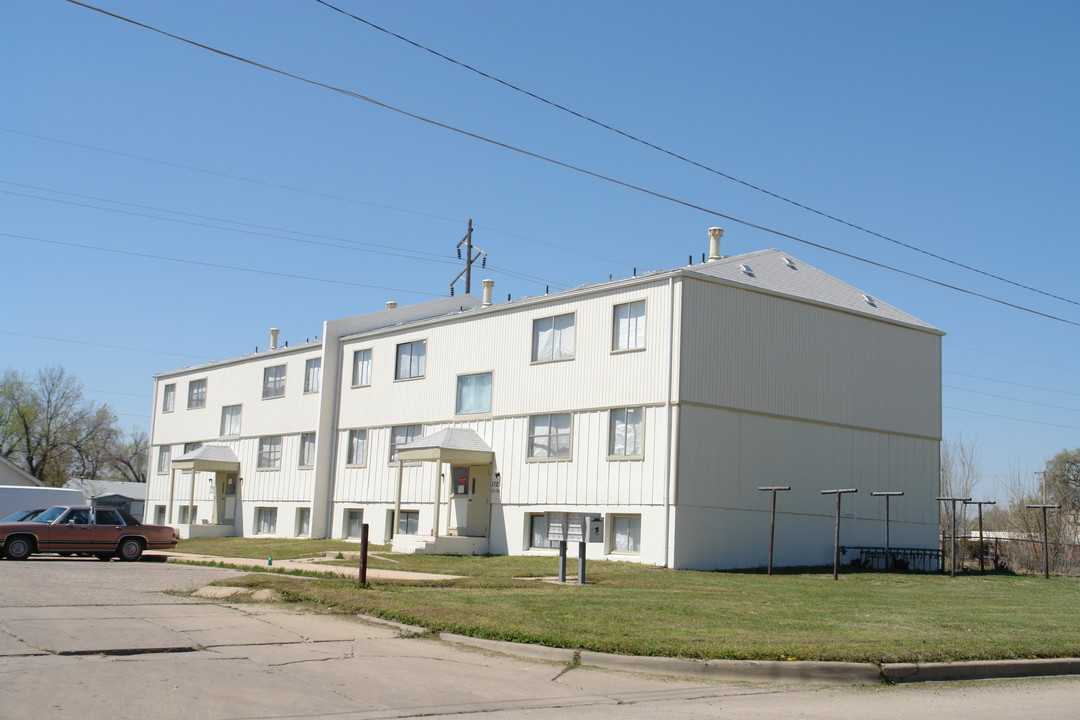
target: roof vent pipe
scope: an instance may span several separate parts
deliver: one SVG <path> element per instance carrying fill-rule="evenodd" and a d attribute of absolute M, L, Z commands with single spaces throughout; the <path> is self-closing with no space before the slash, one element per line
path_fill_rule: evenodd
<path fill-rule="evenodd" d="M 278 345 L 278 338 L 280 331 L 278 328 L 270 328 L 270 344 L 269 349 L 273 350 L 277 349 Z"/>
<path fill-rule="evenodd" d="M 491 279 L 486 279 L 482 281 L 483 287 L 482 303 L 481 307 L 490 307 L 492 304 L 492 295 L 495 282 Z"/>
<path fill-rule="evenodd" d="M 391 309 L 395 309 L 399 306 L 398 305 L 396 301 L 387 301 L 386 304 L 386 309 L 391 310 Z"/>
<path fill-rule="evenodd" d="M 723 235 L 724 231 L 722 228 L 716 227 L 708 228 L 710 243 L 709 262 L 715 261 L 721 259 L 720 250 L 720 241 Z"/>

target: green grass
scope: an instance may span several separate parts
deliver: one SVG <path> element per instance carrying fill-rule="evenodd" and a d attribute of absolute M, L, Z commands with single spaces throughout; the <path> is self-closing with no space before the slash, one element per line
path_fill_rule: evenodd
<path fill-rule="evenodd" d="M 364 590 L 353 581 L 250 575 L 241 584 L 278 589 L 288 600 L 335 612 L 371 614 L 429 628 L 481 637 L 618 653 L 699 658 L 847 660 L 880 662 L 1080 656 L 1080 623 L 1075 622 L 1080 600 L 1080 579 L 992 575 L 947 576 L 850 572 L 833 582 L 830 569 L 789 572 L 768 577 L 762 573 L 673 571 L 635 564 L 589 561 L 587 586 L 559 585 L 526 578 L 555 575 L 558 567 L 555 557 L 470 557 L 373 555 L 369 567 L 434 572 L 466 576 L 456 580 L 433 582 L 375 580 Z"/>

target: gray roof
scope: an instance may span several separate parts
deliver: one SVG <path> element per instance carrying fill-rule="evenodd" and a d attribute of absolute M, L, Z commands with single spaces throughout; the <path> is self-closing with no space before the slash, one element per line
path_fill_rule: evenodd
<path fill-rule="evenodd" d="M 88 500 L 98 498 L 113 496 L 119 496 L 135 500 L 146 500 L 147 484 L 139 482 L 95 480 L 76 478 L 68 481 L 65 487 L 81 491 Z"/>
<path fill-rule="evenodd" d="M 239 461 L 234 452 L 228 447 L 215 445 L 203 445 L 201 447 L 172 459 L 172 462 L 191 461 L 204 460 L 202 461 L 229 463 L 238 463 Z"/>
<path fill-rule="evenodd" d="M 755 288 L 766 292 L 809 300 L 860 314 L 931 330 L 936 328 L 842 281 L 776 249 L 770 249 L 730 257 L 686 268 L 690 272 L 720 279 L 733 284 Z"/>
<path fill-rule="evenodd" d="M 491 448 L 474 430 L 462 428 L 447 428 L 433 434 L 400 446 L 398 450 L 411 450 L 435 448 L 450 450 L 461 450 L 477 452 L 492 452 Z"/>

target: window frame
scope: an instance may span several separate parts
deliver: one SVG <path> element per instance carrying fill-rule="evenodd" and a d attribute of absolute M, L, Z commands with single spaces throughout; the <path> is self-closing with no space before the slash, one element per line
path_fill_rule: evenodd
<path fill-rule="evenodd" d="M 271 436 L 259 436 L 256 471 L 280 471 L 282 459 L 282 447 L 283 439 L 281 435 L 275 435 Z M 276 460 L 276 464 L 270 465 L 264 464 L 264 456 L 267 461 Z M 271 446 L 276 444 L 276 452 Z"/>
<path fill-rule="evenodd" d="M 162 445 L 158 447 L 157 474 L 167 474 L 170 472 L 171 454 L 171 445 Z"/>
<path fill-rule="evenodd" d="M 530 364 L 543 364 L 547 363 L 571 361 L 575 359 L 577 346 L 576 339 L 576 311 L 536 318 L 532 319 L 530 345 Z M 538 324 L 550 320 L 552 333 L 556 332 L 555 323 L 559 318 L 570 318 L 571 323 L 569 327 L 570 341 L 570 354 L 555 356 L 555 336 L 553 335 L 552 350 L 552 356 L 544 358 L 539 357 L 539 341 Z M 566 327 L 557 335 L 561 340 L 561 333 L 566 331 Z"/>
<path fill-rule="evenodd" d="M 424 436 L 424 424 L 406 424 L 402 425 L 391 426 L 390 430 L 389 457 L 389 464 L 393 465 L 397 463 L 395 456 L 397 447 L 404 444 L 411 442 Z M 404 428 L 418 428 L 417 434 L 413 437 L 408 438 L 404 442 L 394 443 L 395 431 Z M 404 461 L 404 465 L 414 465 L 419 464 L 419 461 Z"/>
<path fill-rule="evenodd" d="M 558 550 L 559 546 L 559 541 L 552 540 L 548 538 L 548 533 L 546 513 L 527 513 L 528 526 L 526 531 L 527 543 L 527 550 L 545 551 L 550 550 Z M 537 520 L 543 521 L 544 525 L 544 542 L 549 543 L 546 545 L 538 545 L 534 544 L 535 532 L 534 528 Z"/>
<path fill-rule="evenodd" d="M 361 539 L 362 528 L 364 521 L 364 508 L 344 508 L 343 512 L 342 539 Z M 350 516 L 354 513 L 359 513 L 359 526 L 357 529 L 359 533 L 355 535 L 350 535 Z"/>
<path fill-rule="evenodd" d="M 204 377 L 188 381 L 188 386 L 187 409 L 201 409 L 206 407 L 208 379 Z"/>
<path fill-rule="evenodd" d="M 491 411 L 493 392 L 493 370 L 479 372 L 458 374 L 456 380 L 455 403 L 455 415 L 467 415 L 471 416 L 486 415 L 490 415 Z M 462 387 L 461 384 L 462 378 L 467 378 L 480 377 L 485 375 L 489 376 L 488 385 L 486 409 L 467 412 L 462 411 L 461 394 Z"/>
<path fill-rule="evenodd" d="M 310 537 L 311 519 L 311 507 L 303 506 L 305 507 L 297 507 L 294 514 L 294 531 L 295 537 Z M 301 528 L 302 518 L 305 528 Z"/>
<path fill-rule="evenodd" d="M 276 365 L 263 367 L 262 400 L 275 399 L 284 397 L 286 392 L 287 364 L 284 363 Z M 279 383 L 277 378 L 272 377 L 268 374 L 279 369 L 281 370 L 280 385 L 280 392 L 276 394 L 269 394 L 275 391 Z"/>
<path fill-rule="evenodd" d="M 351 382 L 350 387 L 368 387 L 371 385 L 373 349 L 369 347 L 353 351 Z M 359 372 L 360 368 L 359 359 L 361 354 L 366 354 L 365 368 L 366 372 L 362 378 Z M 359 381 L 364 379 L 364 383 Z"/>
<path fill-rule="evenodd" d="M 176 387 L 176 383 L 170 383 L 163 386 L 162 405 L 161 413 L 172 413 L 175 409 Z"/>
<path fill-rule="evenodd" d="M 619 353 L 641 351 L 647 349 L 647 326 L 648 304 L 644 298 L 615 304 L 612 309 L 611 353 Z M 620 336 L 618 315 L 620 308 L 627 308 L 628 312 L 634 306 L 640 304 L 643 308 L 640 320 L 640 344 L 632 344 L 637 340 L 629 341 L 626 347 L 619 347 L 619 340 Z M 628 315 L 627 320 L 629 325 L 630 316 Z M 628 330 L 628 339 L 630 334 Z"/>
<path fill-rule="evenodd" d="M 608 520 L 605 524 L 610 527 L 609 543 L 608 554 L 629 555 L 641 555 L 641 546 L 642 542 L 641 533 L 641 515 L 630 513 L 618 513 L 609 515 Z M 616 548 L 616 520 L 625 519 L 632 521 L 637 520 L 637 550 L 621 550 Z"/>
<path fill-rule="evenodd" d="M 628 407 L 613 408 L 609 410 L 607 459 L 611 461 L 619 461 L 642 460 L 644 456 L 645 428 L 645 406 L 630 406 Z M 626 427 L 625 414 L 635 410 L 640 413 L 637 436 L 637 453 L 617 453 L 615 448 L 616 432 L 615 426 L 616 414 L 620 412 L 624 413 L 624 427 Z M 624 448 L 626 443 L 624 438 Z"/>
<path fill-rule="evenodd" d="M 222 406 L 220 434 L 221 438 L 238 437 L 241 433 L 242 411 L 242 404 L 233 404 L 235 405 Z M 235 422 L 235 428 L 232 427 L 233 423 L 231 421 L 228 428 L 226 426 L 226 412 L 234 408 L 237 409 L 237 416 Z M 228 429 L 235 429 L 235 432 L 225 432 Z"/>
<path fill-rule="evenodd" d="M 277 532 L 276 524 L 278 507 L 274 506 L 257 506 L 254 510 L 253 534 L 261 536 L 276 536 Z M 267 532 L 261 529 L 263 517 L 267 515 L 270 517 L 270 528 Z"/>
<path fill-rule="evenodd" d="M 398 514 L 396 535 L 415 535 L 419 534 L 419 510 L 402 508 Z M 414 522 L 414 532 L 408 532 L 408 522 L 411 518 Z M 402 521 L 405 521 L 405 529 L 402 529 Z"/>
<path fill-rule="evenodd" d="M 346 438 L 346 454 L 345 463 L 346 467 L 366 467 L 368 454 L 368 432 L 367 428 L 356 428 L 349 429 Z M 354 453 L 354 438 L 359 438 L 361 458 L 357 461 Z"/>
<path fill-rule="evenodd" d="M 307 358 L 305 362 L 303 393 L 308 394 L 320 393 L 321 388 L 321 357 Z"/>
<path fill-rule="evenodd" d="M 427 338 L 413 340 L 396 344 L 395 351 L 394 376 L 394 381 L 404 381 L 421 379 L 426 377 L 426 352 Z M 401 375 L 401 351 L 403 347 L 407 346 L 411 347 L 420 344 L 423 348 L 423 352 L 419 357 L 419 362 L 414 361 L 417 355 L 410 353 L 409 357 L 412 358 L 408 375 Z M 412 367 L 414 363 L 419 366 L 419 372 L 416 372 L 416 368 Z"/>
<path fill-rule="evenodd" d="M 527 435 L 526 462 L 565 462 L 573 460 L 573 413 L 569 412 L 561 413 L 542 413 L 529 416 L 528 421 Z M 559 437 L 558 433 L 553 434 L 550 430 L 552 426 L 551 417 L 566 416 L 569 421 L 566 428 L 567 449 L 565 455 L 559 455 L 535 456 L 536 442 L 537 437 L 547 437 L 549 446 L 551 437 Z M 538 435 L 535 431 L 535 419 L 547 417 L 549 432 L 544 436 Z"/>
<path fill-rule="evenodd" d="M 317 451 L 316 443 L 317 439 L 315 432 L 300 433 L 298 467 L 300 469 L 308 469 L 313 468 Z M 310 462 L 305 462 L 305 460 L 310 460 Z"/>

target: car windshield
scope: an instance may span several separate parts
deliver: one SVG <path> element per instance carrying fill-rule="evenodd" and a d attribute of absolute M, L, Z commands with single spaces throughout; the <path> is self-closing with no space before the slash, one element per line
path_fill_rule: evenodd
<path fill-rule="evenodd" d="M 0 519 L 0 522 L 21 522 L 30 520 L 38 514 L 42 512 L 42 509 L 32 509 L 28 510 L 20 510 L 12 513 Z"/>
<path fill-rule="evenodd" d="M 68 509 L 63 506 L 54 506 L 45 510 L 34 518 L 33 518 L 32 522 L 47 524 L 51 523 L 61 516 Z"/>

